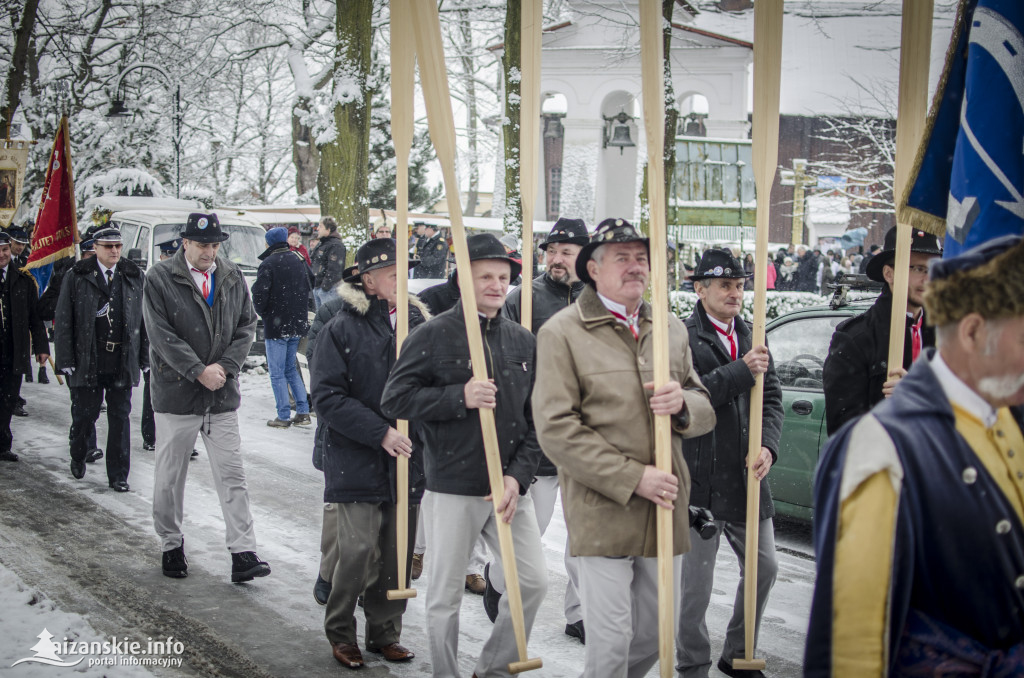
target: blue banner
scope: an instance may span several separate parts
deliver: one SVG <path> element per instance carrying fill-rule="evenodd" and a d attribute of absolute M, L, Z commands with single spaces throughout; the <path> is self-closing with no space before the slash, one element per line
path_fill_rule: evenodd
<path fill-rule="evenodd" d="M 944 221 L 946 257 L 1001 235 L 1024 233 L 1024 3 L 1020 0 L 963 0 L 939 93 L 935 99 L 918 166 L 905 198 L 909 212 L 900 211 L 901 220 L 941 235 Z"/>
<path fill-rule="evenodd" d="M 49 263 L 33 268 L 27 270 L 35 277 L 38 286 L 38 290 L 40 297 L 45 290 L 52 276 L 53 268 L 53 263 Z"/>

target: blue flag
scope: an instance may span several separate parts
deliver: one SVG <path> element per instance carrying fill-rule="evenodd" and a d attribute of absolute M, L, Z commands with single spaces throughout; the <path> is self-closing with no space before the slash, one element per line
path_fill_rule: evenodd
<path fill-rule="evenodd" d="M 945 237 L 945 257 L 954 256 L 966 249 L 1002 235 L 1024 233 L 1024 2 L 1020 0 L 962 0 L 940 88 L 936 95 L 917 162 L 900 213 L 900 221 Z"/>

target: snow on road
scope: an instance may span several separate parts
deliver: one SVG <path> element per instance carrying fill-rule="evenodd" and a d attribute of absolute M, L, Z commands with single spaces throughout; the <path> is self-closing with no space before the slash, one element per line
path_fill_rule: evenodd
<path fill-rule="evenodd" d="M 160 656 L 183 659 L 181 668 L 149 668 L 153 675 L 335 676 L 346 671 L 334 661 L 322 630 L 323 610 L 312 599 L 312 586 L 318 570 L 323 478 L 310 464 L 313 428 L 269 429 L 264 423 L 275 415 L 268 376 L 250 373 L 242 374 L 241 433 L 260 555 L 272 565 L 272 576 L 243 585 L 229 584 L 230 558 L 224 547 L 224 525 L 201 438 L 199 458 L 190 463 L 183 528 L 191 575 L 182 581 L 164 578 L 160 570 L 160 545 L 152 527 L 153 455 L 142 450 L 138 424 L 142 389 L 133 394 L 131 493 L 119 494 L 108 488 L 102 461 L 89 465 L 85 479 L 74 481 L 68 467 L 67 434 L 70 417 L 67 389 L 54 383 L 23 385 L 31 417 L 14 421 L 15 449 L 22 461 L 0 465 L 0 672 L 13 676 L 49 676 L 62 669 L 27 662 L 11 668 L 16 660 L 31 657 L 45 627 L 57 642 L 63 638 L 90 640 L 129 639 L 140 643 L 172 637 L 184 651 Z M 814 573 L 805 526 L 780 531 L 780 576 L 769 602 L 760 640 L 770 676 L 799 676 Z M 529 655 L 543 657 L 544 669 L 528 674 L 553 678 L 580 675 L 584 647 L 563 634 L 562 597 L 565 585 L 562 551 L 566 534 L 559 508 L 544 539 L 550 579 L 549 594 L 536 620 Z M 420 595 L 409 601 L 401 642 L 418 654 L 410 664 L 389 664 L 369 652 L 362 676 L 428 676 L 429 651 L 424 628 L 424 597 L 432 558 L 442 557 L 428 547 L 424 576 L 414 584 Z M 721 552 L 708 623 L 716 660 L 738 582 L 738 563 L 727 546 Z M 491 629 L 479 597 L 466 593 L 461 616 L 460 663 L 464 676 L 471 675 L 476 655 Z M 147 675 L 137 666 L 120 666 L 115 670 L 85 667 L 89 656 L 66 654 L 64 660 L 86 656 L 75 675 Z M 107 429 L 102 414 L 97 428 L 101 446 Z"/>

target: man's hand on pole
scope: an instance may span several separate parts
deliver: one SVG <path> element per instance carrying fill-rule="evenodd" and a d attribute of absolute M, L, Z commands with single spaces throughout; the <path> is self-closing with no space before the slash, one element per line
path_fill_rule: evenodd
<path fill-rule="evenodd" d="M 381 442 L 381 447 L 393 457 L 403 456 L 407 458 L 411 456 L 412 450 L 411 439 L 404 435 L 394 428 L 390 426 Z"/>
<path fill-rule="evenodd" d="M 685 401 L 682 386 L 676 381 L 669 381 L 659 389 L 655 390 L 650 400 L 650 406 L 655 415 L 664 415 L 669 416 L 678 414 L 685 406 Z M 644 388 L 648 390 L 654 390 L 654 382 L 648 382 L 644 384 Z"/>
<path fill-rule="evenodd" d="M 517 508 L 520 491 L 520 486 L 517 480 L 511 476 L 503 475 L 504 489 L 504 494 L 501 501 L 496 510 L 501 516 L 504 523 L 511 524 Z M 492 495 L 488 494 L 485 498 L 486 501 L 492 501 Z"/>
<path fill-rule="evenodd" d="M 891 397 L 897 384 L 907 373 L 907 371 L 901 367 L 894 367 L 889 370 L 888 375 L 888 379 L 883 383 L 882 392 L 884 397 L 887 398 Z"/>
<path fill-rule="evenodd" d="M 762 446 L 758 457 L 754 464 L 753 470 L 756 479 L 759 481 L 766 477 L 772 465 L 772 455 L 769 449 Z"/>
<path fill-rule="evenodd" d="M 660 471 L 654 465 L 646 465 L 643 475 L 634 493 L 650 501 L 663 508 L 672 510 L 678 494 L 678 478 L 672 473 Z"/>
<path fill-rule="evenodd" d="M 766 346 L 761 345 L 754 347 L 741 358 L 746 364 L 753 375 L 763 374 L 767 372 L 769 364 L 769 353 Z"/>
<path fill-rule="evenodd" d="M 482 381 L 473 378 L 465 384 L 464 391 L 465 403 L 466 409 L 495 409 L 496 405 L 496 396 L 497 388 L 493 381 L 494 380 Z"/>

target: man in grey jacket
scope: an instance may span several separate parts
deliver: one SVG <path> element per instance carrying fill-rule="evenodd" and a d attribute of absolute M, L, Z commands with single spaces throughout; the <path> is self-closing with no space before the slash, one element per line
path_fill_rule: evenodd
<path fill-rule="evenodd" d="M 256 543 L 241 455 L 237 412 L 240 402 L 238 376 L 254 338 L 256 317 L 244 277 L 236 265 L 217 254 L 221 243 L 230 236 L 222 232 L 216 214 L 192 213 L 182 234 L 182 248 L 170 259 L 156 263 L 145 281 L 144 316 L 151 347 L 151 393 L 157 431 L 153 510 L 155 530 L 163 542 L 163 575 L 179 579 L 188 575 L 181 528 L 186 470 L 197 435 L 201 432 L 210 460 L 226 525 L 226 545 L 232 556 L 232 582 L 239 583 L 270 574 L 270 567 L 254 553 Z"/>

